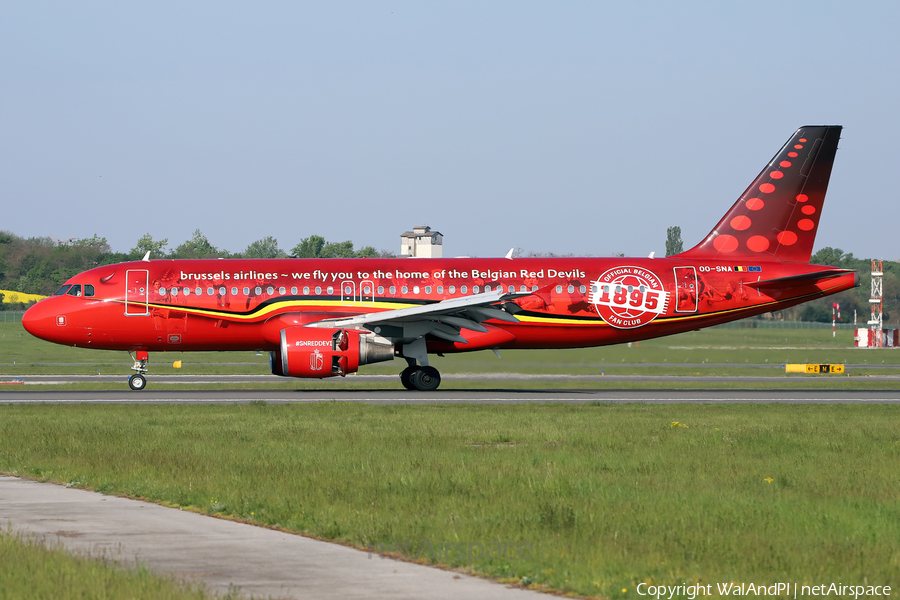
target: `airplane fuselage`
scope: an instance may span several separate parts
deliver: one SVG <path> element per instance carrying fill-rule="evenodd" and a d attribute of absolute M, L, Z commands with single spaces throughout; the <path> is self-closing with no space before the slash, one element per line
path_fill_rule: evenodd
<path fill-rule="evenodd" d="M 613 344 L 679 333 L 784 308 L 858 285 L 856 274 L 811 265 L 777 262 L 688 261 L 673 259 L 560 258 L 458 259 L 300 259 L 160 260 L 131 262 L 94 268 L 71 279 L 67 284 L 81 287 L 81 295 L 62 294 L 46 299 L 29 311 L 28 330 L 39 337 L 73 346 L 132 351 L 273 350 L 279 346 L 281 330 L 331 319 L 425 305 L 500 289 L 507 294 L 523 294 L 505 304 L 519 322 L 489 321 L 490 334 L 472 335 L 466 344 L 430 336 L 426 341 L 429 352 L 459 352 L 490 348 L 571 348 Z M 761 282 L 824 271 L 826 275 L 788 281 L 788 286 L 757 286 Z M 86 296 L 87 285 L 93 287 L 93 296 Z"/>

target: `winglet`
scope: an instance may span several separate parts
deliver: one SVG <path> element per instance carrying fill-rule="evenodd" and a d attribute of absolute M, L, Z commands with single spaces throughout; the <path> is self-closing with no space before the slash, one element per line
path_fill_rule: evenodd
<path fill-rule="evenodd" d="M 148 250 L 142 259 L 142 261 L 149 262 L 150 262 L 150 251 Z"/>
<path fill-rule="evenodd" d="M 510 249 L 505 256 L 506 259 L 512 259 L 514 253 L 515 247 L 511 248 Z"/>

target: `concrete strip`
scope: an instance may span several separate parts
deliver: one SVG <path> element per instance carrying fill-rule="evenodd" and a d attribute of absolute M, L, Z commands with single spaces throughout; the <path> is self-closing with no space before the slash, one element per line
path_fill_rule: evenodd
<path fill-rule="evenodd" d="M 138 561 L 152 570 L 189 580 L 202 580 L 209 590 L 224 593 L 233 585 L 245 594 L 264 598 L 471 599 L 488 600 L 547 598 L 536 592 L 511 588 L 482 579 L 385 558 L 335 544 L 148 503 L 0 475 L 0 527 L 36 535 L 51 543 L 59 542 L 72 551 L 103 555 L 128 565 Z"/>

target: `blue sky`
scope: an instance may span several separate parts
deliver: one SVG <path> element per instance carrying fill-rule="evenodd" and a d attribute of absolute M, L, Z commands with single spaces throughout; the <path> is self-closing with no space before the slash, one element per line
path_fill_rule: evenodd
<path fill-rule="evenodd" d="M 898 154 L 898 4 L 889 2 L 762 2 L 452 2 L 303 2 L 3 3 L 0 8 L 0 196 L 5 207 L 0 227 L 22 236 L 107 237 L 115 250 L 127 251 L 145 232 L 178 245 L 199 228 L 214 245 L 236 251 L 270 234 L 287 250 L 311 234 L 399 251 L 399 234 L 423 222 L 444 233 L 445 255 L 502 256 L 510 248 L 601 256 L 663 254 L 667 226 L 680 225 L 687 248 L 703 238 L 795 129 L 808 123 L 845 125 L 815 247 L 841 247 L 861 257 L 898 259 L 897 230 L 900 212 L 893 183 Z"/>

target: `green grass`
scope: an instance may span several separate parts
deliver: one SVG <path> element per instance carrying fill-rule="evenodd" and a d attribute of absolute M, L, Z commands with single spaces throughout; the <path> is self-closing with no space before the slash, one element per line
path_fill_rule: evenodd
<path fill-rule="evenodd" d="M 170 578 L 152 574 L 142 566 L 132 569 L 123 569 L 107 559 L 74 556 L 58 546 L 49 548 L 32 540 L 7 532 L 0 531 L 0 598 L 12 600 L 16 599 L 31 600 L 37 598 L 52 598 L 56 600 L 131 598 L 153 600 L 179 600 L 212 598 L 219 597 L 205 592 L 201 586 L 184 584 Z"/>
<path fill-rule="evenodd" d="M 483 574 L 580 594 L 625 598 L 639 581 L 673 585 L 685 582 L 856 582 L 900 586 L 900 495 L 897 476 L 900 459 L 900 407 L 889 405 L 633 405 L 379 406 L 333 403 L 306 405 L 255 404 L 225 406 L 0 406 L 0 471 L 161 502 L 440 563 L 468 567 Z"/>

